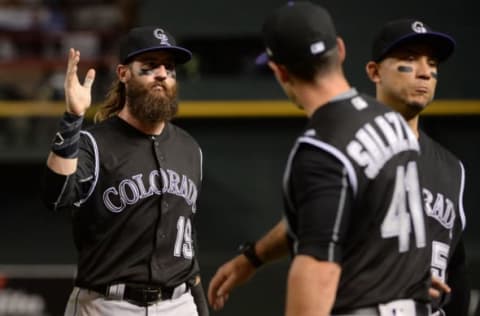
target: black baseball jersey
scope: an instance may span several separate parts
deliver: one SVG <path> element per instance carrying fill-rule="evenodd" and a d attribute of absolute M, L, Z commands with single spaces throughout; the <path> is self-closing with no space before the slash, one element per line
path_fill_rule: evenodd
<path fill-rule="evenodd" d="M 323 261 L 337 262 L 342 270 L 332 314 L 341 314 L 351 309 L 375 305 L 397 299 L 411 298 L 421 302 L 428 302 L 430 248 L 425 223 L 418 172 L 419 144 L 414 134 L 401 116 L 369 97 L 358 95 L 354 89 L 315 110 L 302 136 L 298 138 L 289 158 L 284 178 L 284 194 L 286 205 L 286 216 L 295 254 L 309 255 Z"/>
<path fill-rule="evenodd" d="M 190 279 L 199 269 L 196 260 L 196 254 L 194 216 L 196 212 L 196 203 L 202 180 L 202 157 L 200 148 L 193 138 L 177 126 L 167 122 L 160 136 L 145 135 L 118 117 L 114 116 L 82 132 L 77 172 L 68 178 L 53 207 L 73 209 L 74 240 L 79 254 L 76 286 L 89 287 L 114 283 L 127 282 L 167 286 L 175 286 Z"/>
<path fill-rule="evenodd" d="M 423 196 L 426 215 L 432 243 L 432 247 L 431 270 L 433 275 L 448 283 L 448 267 L 450 259 L 456 248 L 466 224 L 466 219 L 463 207 L 463 195 L 465 178 L 463 165 L 455 156 L 442 146 L 433 140 L 420 130 L 419 140 L 421 149 L 421 155 L 419 163 L 419 167 L 422 171 L 421 175 L 423 186 Z M 464 255 L 464 252 L 460 251 L 459 253 Z"/>

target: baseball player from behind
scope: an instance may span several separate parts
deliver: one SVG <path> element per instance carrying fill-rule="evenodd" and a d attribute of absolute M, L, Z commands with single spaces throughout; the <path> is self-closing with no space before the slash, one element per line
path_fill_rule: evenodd
<path fill-rule="evenodd" d="M 430 282 L 429 266 L 430 251 L 428 246 L 418 173 L 419 143 L 401 115 L 350 87 L 343 73 L 342 65 L 345 57 L 345 45 L 337 35 L 329 13 L 323 7 L 307 2 L 292 2 L 274 11 L 263 24 L 263 34 L 269 65 L 281 87 L 292 101 L 306 112 L 309 118 L 306 129 L 298 138 L 290 154 L 284 174 L 283 189 L 285 205 L 285 216 L 292 245 L 293 258 L 288 274 L 286 316 L 366 315 L 408 315 L 427 316 L 429 312 L 428 290 Z M 215 289 L 225 279 L 216 276 L 209 289 L 209 298 L 215 307 L 223 299 Z M 249 259 L 259 265 L 262 260 L 253 260 L 255 248 L 251 245 L 244 250 Z"/>
<path fill-rule="evenodd" d="M 115 315 L 125 316 L 143 315 L 174 316 L 209 315 L 199 275 L 194 219 L 197 208 L 196 204 L 202 181 L 202 154 L 198 144 L 189 134 L 170 122 L 177 112 L 176 65 L 187 62 L 191 57 L 190 51 L 176 45 L 173 37 L 164 29 L 157 27 L 139 27 L 131 30 L 120 42 L 120 63 L 116 68 L 117 78 L 104 105 L 97 114 L 98 123 L 81 131 L 83 117 L 91 102 L 91 88 L 95 75 L 94 69 L 88 70 L 83 85 L 79 82 L 77 70 L 80 59 L 80 52 L 70 48 L 65 83 L 66 111 L 54 140 L 47 162 L 43 197 L 46 204 L 53 210 L 66 209 L 72 211 L 74 240 L 78 251 L 78 269 L 73 290 L 67 305 L 65 315 Z"/>
<path fill-rule="evenodd" d="M 377 99 L 398 111 L 406 118 L 410 127 L 419 139 L 422 154 L 419 161 L 423 188 L 423 198 L 432 247 L 431 269 L 434 283 L 439 288 L 430 288 L 431 296 L 435 298 L 433 315 L 467 316 L 468 312 L 470 289 L 466 275 L 466 262 L 464 246 L 462 240 L 462 231 L 465 226 L 465 215 L 462 207 L 464 179 L 464 170 L 461 162 L 447 150 L 427 136 L 418 126 L 419 114 L 432 100 L 437 82 L 438 64 L 446 60 L 454 50 L 454 40 L 448 35 L 432 30 L 425 24 L 417 20 L 404 19 L 390 22 L 385 25 L 377 36 L 372 48 L 372 60 L 367 65 L 367 72 L 372 81 L 376 83 Z M 282 220 L 262 238 L 255 243 L 250 243 L 243 250 L 243 254 L 237 256 L 220 267 L 210 283 L 209 290 L 209 299 L 214 309 L 222 308 L 231 290 L 249 280 L 259 266 L 285 256 L 287 252 L 286 223 Z M 449 286 L 452 290 L 448 295 L 440 297 L 438 290 L 450 291 Z M 441 282 L 446 281 L 449 287 Z"/>
<path fill-rule="evenodd" d="M 405 117 L 419 140 L 422 152 L 419 166 L 422 171 L 423 196 L 432 245 L 431 270 L 435 282 L 446 282 L 451 285 L 451 301 L 445 305 L 449 297 L 436 295 L 433 306 L 435 315 L 444 315 L 442 305 L 449 316 L 464 316 L 468 315 L 469 289 L 466 274 L 465 252 L 462 240 L 462 234 L 466 221 L 462 203 L 465 178 L 463 164 L 451 153 L 418 128 L 419 113 L 432 101 L 437 82 L 439 64 L 447 59 L 454 52 L 455 42 L 449 35 L 433 30 L 422 21 L 411 19 L 402 19 L 392 21 L 384 25 L 376 37 L 372 46 L 372 58 L 366 67 L 369 78 L 375 83 L 377 98 L 397 111 Z"/>

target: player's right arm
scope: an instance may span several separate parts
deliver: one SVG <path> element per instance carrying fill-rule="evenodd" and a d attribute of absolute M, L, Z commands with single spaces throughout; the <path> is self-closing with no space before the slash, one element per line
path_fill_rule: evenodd
<path fill-rule="evenodd" d="M 228 298 L 230 293 L 234 288 L 243 284 L 254 276 L 256 269 L 248 259 L 242 254 L 235 257 L 221 266 L 217 271 L 210 282 L 208 290 L 208 299 L 210 304 L 214 310 L 222 309 Z M 285 220 L 281 220 L 277 225 L 272 228 L 265 236 L 255 243 L 255 252 L 263 264 L 272 262 L 288 255 L 288 250 L 287 229 Z"/>
<path fill-rule="evenodd" d="M 70 48 L 68 55 L 68 60 L 65 80 L 64 84 L 66 103 L 66 112 L 71 115 L 72 119 L 76 117 L 83 117 L 86 111 L 90 107 L 91 101 L 91 88 L 95 77 L 95 73 L 94 69 L 89 69 L 86 75 L 83 86 L 79 81 L 77 73 L 78 69 L 78 64 L 80 60 L 80 51 Z M 76 172 L 78 157 L 67 158 L 55 153 L 51 151 L 47 160 L 47 165 L 49 169 L 58 174 L 67 176 Z"/>
<path fill-rule="evenodd" d="M 333 308 L 342 269 L 341 267 L 343 248 L 349 241 L 347 235 L 348 228 L 351 222 L 351 212 L 354 199 L 353 191 L 348 178 L 347 171 L 343 164 L 334 156 L 320 148 L 315 147 L 309 144 L 303 144 L 298 148 L 291 165 L 290 180 L 290 196 L 292 203 L 295 207 L 290 226 L 295 245 L 295 255 L 288 274 L 286 306 L 286 316 L 328 316 Z"/>
<path fill-rule="evenodd" d="M 87 71 L 83 86 L 79 81 L 77 73 L 80 56 L 80 52 L 70 48 L 68 56 L 68 61 L 64 85 L 66 100 L 66 111 L 59 125 L 59 129 L 52 144 L 52 148 L 47 160 L 47 166 L 43 180 L 42 191 L 42 199 L 47 207 L 54 210 L 71 204 L 81 196 L 82 192 L 81 188 L 77 187 L 76 174 L 78 167 L 78 158 L 80 154 L 84 158 L 82 164 L 80 175 L 83 179 L 82 174 L 88 174 L 91 169 L 91 152 L 87 146 L 82 146 L 82 141 L 80 137 L 80 130 L 82 125 L 83 117 L 91 102 L 91 89 L 95 76 L 95 71 L 91 69 Z"/>

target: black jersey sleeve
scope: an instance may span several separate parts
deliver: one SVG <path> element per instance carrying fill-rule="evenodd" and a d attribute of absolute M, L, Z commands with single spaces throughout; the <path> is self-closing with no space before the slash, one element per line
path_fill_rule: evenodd
<path fill-rule="evenodd" d="M 98 164 L 93 146 L 89 137 L 83 135 L 80 139 L 80 145 L 77 169 L 75 173 L 68 176 L 57 174 L 46 165 L 42 185 L 42 199 L 47 208 L 54 210 L 59 210 L 65 208 L 70 208 L 77 203 L 81 203 L 88 195 L 96 179 L 96 165 Z"/>
<path fill-rule="evenodd" d="M 465 249 L 462 236 L 452 255 L 447 268 L 448 279 L 447 283 L 452 289 L 449 299 L 442 308 L 447 316 L 467 316 L 470 300 L 470 285 L 468 279 Z"/>
<path fill-rule="evenodd" d="M 339 160 L 330 154 L 320 149 L 304 143 L 299 149 L 292 164 L 292 187 L 298 188 L 296 192 L 293 192 L 294 202 L 297 206 L 298 213 L 297 232 L 298 243 L 297 254 L 309 255 L 321 260 L 340 262 L 342 254 L 342 244 L 349 221 L 352 202 L 352 190 L 349 184 L 345 168 Z"/>

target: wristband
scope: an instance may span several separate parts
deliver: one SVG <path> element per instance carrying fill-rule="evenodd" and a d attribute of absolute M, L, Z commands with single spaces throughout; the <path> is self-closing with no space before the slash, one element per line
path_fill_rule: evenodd
<path fill-rule="evenodd" d="M 253 242 L 246 242 L 239 246 L 240 253 L 241 252 L 255 268 L 262 266 L 264 262 L 259 258 L 255 250 L 255 243 Z"/>
<path fill-rule="evenodd" d="M 59 156 L 63 158 L 76 158 L 78 155 L 79 147 L 80 131 L 82 126 L 83 120 L 83 116 L 79 116 L 66 112 L 65 112 L 63 117 L 59 124 L 59 129 L 54 138 L 51 147 L 52 152 Z"/>

